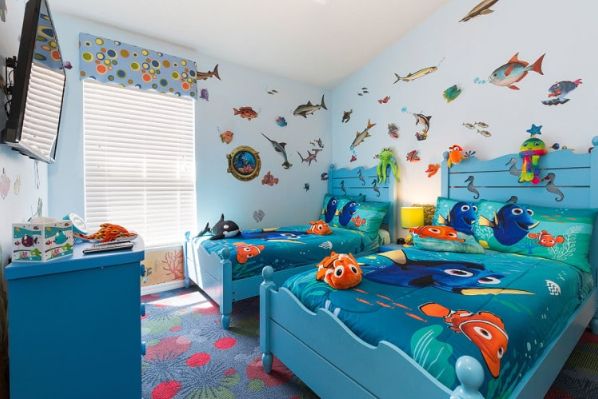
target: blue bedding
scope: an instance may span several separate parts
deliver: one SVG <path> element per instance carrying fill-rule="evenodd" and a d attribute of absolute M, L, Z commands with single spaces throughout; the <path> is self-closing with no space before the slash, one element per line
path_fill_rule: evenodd
<path fill-rule="evenodd" d="M 489 251 L 485 254 L 469 254 L 425 251 L 413 248 L 407 248 L 402 251 L 396 251 L 358 258 L 364 273 L 363 281 L 355 289 L 340 291 L 332 289 L 325 282 L 316 281 L 315 270 L 299 274 L 287 280 L 284 285 L 309 309 L 326 308 L 337 315 L 358 337 L 373 345 L 385 340 L 399 347 L 438 380 L 450 389 L 454 389 L 458 384 L 454 368 L 455 360 L 462 355 L 474 356 L 483 365 L 486 375 L 481 394 L 488 398 L 508 398 L 523 374 L 532 367 L 543 351 L 562 330 L 570 317 L 590 293 L 593 286 L 592 276 L 559 261 Z"/>
<path fill-rule="evenodd" d="M 378 247 L 378 241 L 370 238 L 363 232 L 341 228 L 332 228 L 332 234 L 323 236 L 305 233 L 310 225 L 294 225 L 267 231 L 263 230 L 244 231 L 241 236 L 229 239 L 213 240 L 205 240 L 200 244 L 210 253 L 220 253 L 225 247 L 231 251 L 230 259 L 233 265 L 233 280 L 245 278 L 260 274 L 264 266 L 270 265 L 277 271 L 309 264 L 316 264 L 329 254 L 331 250 L 339 252 L 350 252 L 355 254 L 366 255 L 375 252 Z"/>

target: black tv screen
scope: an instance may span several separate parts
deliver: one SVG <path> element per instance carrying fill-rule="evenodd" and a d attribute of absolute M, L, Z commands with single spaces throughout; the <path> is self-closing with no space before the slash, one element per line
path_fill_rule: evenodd
<path fill-rule="evenodd" d="M 49 163 L 54 162 L 60 122 L 66 78 L 58 40 L 46 0 L 29 0 L 26 6 L 19 51 L 14 74 L 14 83 L 7 124 L 2 136 L 2 141 L 27 156 Z"/>

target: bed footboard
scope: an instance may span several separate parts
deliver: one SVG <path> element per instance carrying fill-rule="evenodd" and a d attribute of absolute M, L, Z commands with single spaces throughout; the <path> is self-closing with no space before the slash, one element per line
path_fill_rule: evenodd
<path fill-rule="evenodd" d="M 274 355 L 279 359 L 322 398 L 394 398 L 400 392 L 408 396 L 462 399 L 484 399 L 479 391 L 484 379 L 483 368 L 477 360 L 468 356 L 459 357 L 456 364 L 456 373 L 461 384 L 453 391 L 441 384 L 399 348 L 385 341 L 380 342 L 378 346 L 373 346 L 363 341 L 344 325 L 339 319 L 326 309 L 318 309 L 315 313 L 306 308 L 290 291 L 284 288 L 278 289 L 272 280 L 273 272 L 272 267 L 265 267 L 262 272 L 263 282 L 260 288 L 260 345 L 264 370 L 270 373 Z M 392 365 L 392 367 L 364 367 L 364 365 Z"/>
<path fill-rule="evenodd" d="M 184 255 L 185 263 L 185 281 L 189 280 L 193 282 L 215 302 L 220 308 L 222 328 L 228 329 L 230 324 L 230 317 L 232 310 L 233 295 L 232 282 L 232 264 L 229 259 L 230 255 L 230 251 L 225 247 L 220 253 L 209 253 L 196 241 L 188 235 L 186 236 Z"/>

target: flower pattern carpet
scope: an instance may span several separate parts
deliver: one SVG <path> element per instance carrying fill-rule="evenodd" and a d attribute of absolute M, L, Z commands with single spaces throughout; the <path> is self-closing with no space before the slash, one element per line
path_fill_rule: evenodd
<path fill-rule="evenodd" d="M 235 303 L 230 331 L 221 329 L 218 308 L 195 289 L 180 289 L 164 293 L 143 296 L 142 300 L 146 305 L 146 316 L 142 318 L 142 333 L 147 349 L 142 364 L 143 399 L 312 399 L 318 397 L 275 358 L 272 374 L 263 373 L 261 365 L 261 354 L 259 350 L 259 299 L 255 298 Z M 575 399 L 598 398 L 598 337 L 585 333 L 545 399 Z"/>

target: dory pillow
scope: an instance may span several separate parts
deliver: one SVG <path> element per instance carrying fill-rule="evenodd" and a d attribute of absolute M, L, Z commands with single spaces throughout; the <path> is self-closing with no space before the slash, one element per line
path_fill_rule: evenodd
<path fill-rule="evenodd" d="M 445 240 L 421 236 L 413 233 L 413 245 L 417 248 L 430 251 L 453 252 L 463 253 L 482 254 L 484 253 L 484 248 L 476 241 L 474 237 L 458 232 L 457 236 L 460 240 Z"/>
<path fill-rule="evenodd" d="M 551 208 L 490 201 L 481 201 L 478 206 L 478 221 L 474 226 L 475 237 L 483 247 L 500 251 L 540 257 L 557 260 L 569 264 L 587 272 L 591 271 L 588 258 L 591 245 L 591 238 L 597 210 L 581 209 Z"/>
<path fill-rule="evenodd" d="M 339 211 L 348 203 L 352 201 L 357 203 L 361 202 L 365 200 L 365 195 L 351 196 L 346 196 L 326 194 L 324 198 L 322 208 L 321 215 L 320 219 L 323 220 L 330 225 L 334 227 L 338 227 L 340 226 L 337 220 L 337 211 Z"/>
<path fill-rule="evenodd" d="M 448 226 L 452 227 L 459 232 L 469 235 L 473 235 L 473 227 L 477 218 L 477 204 L 472 202 L 462 201 L 458 201 L 442 197 L 437 198 L 436 208 L 432 222 L 433 225 L 442 226 Z"/>

